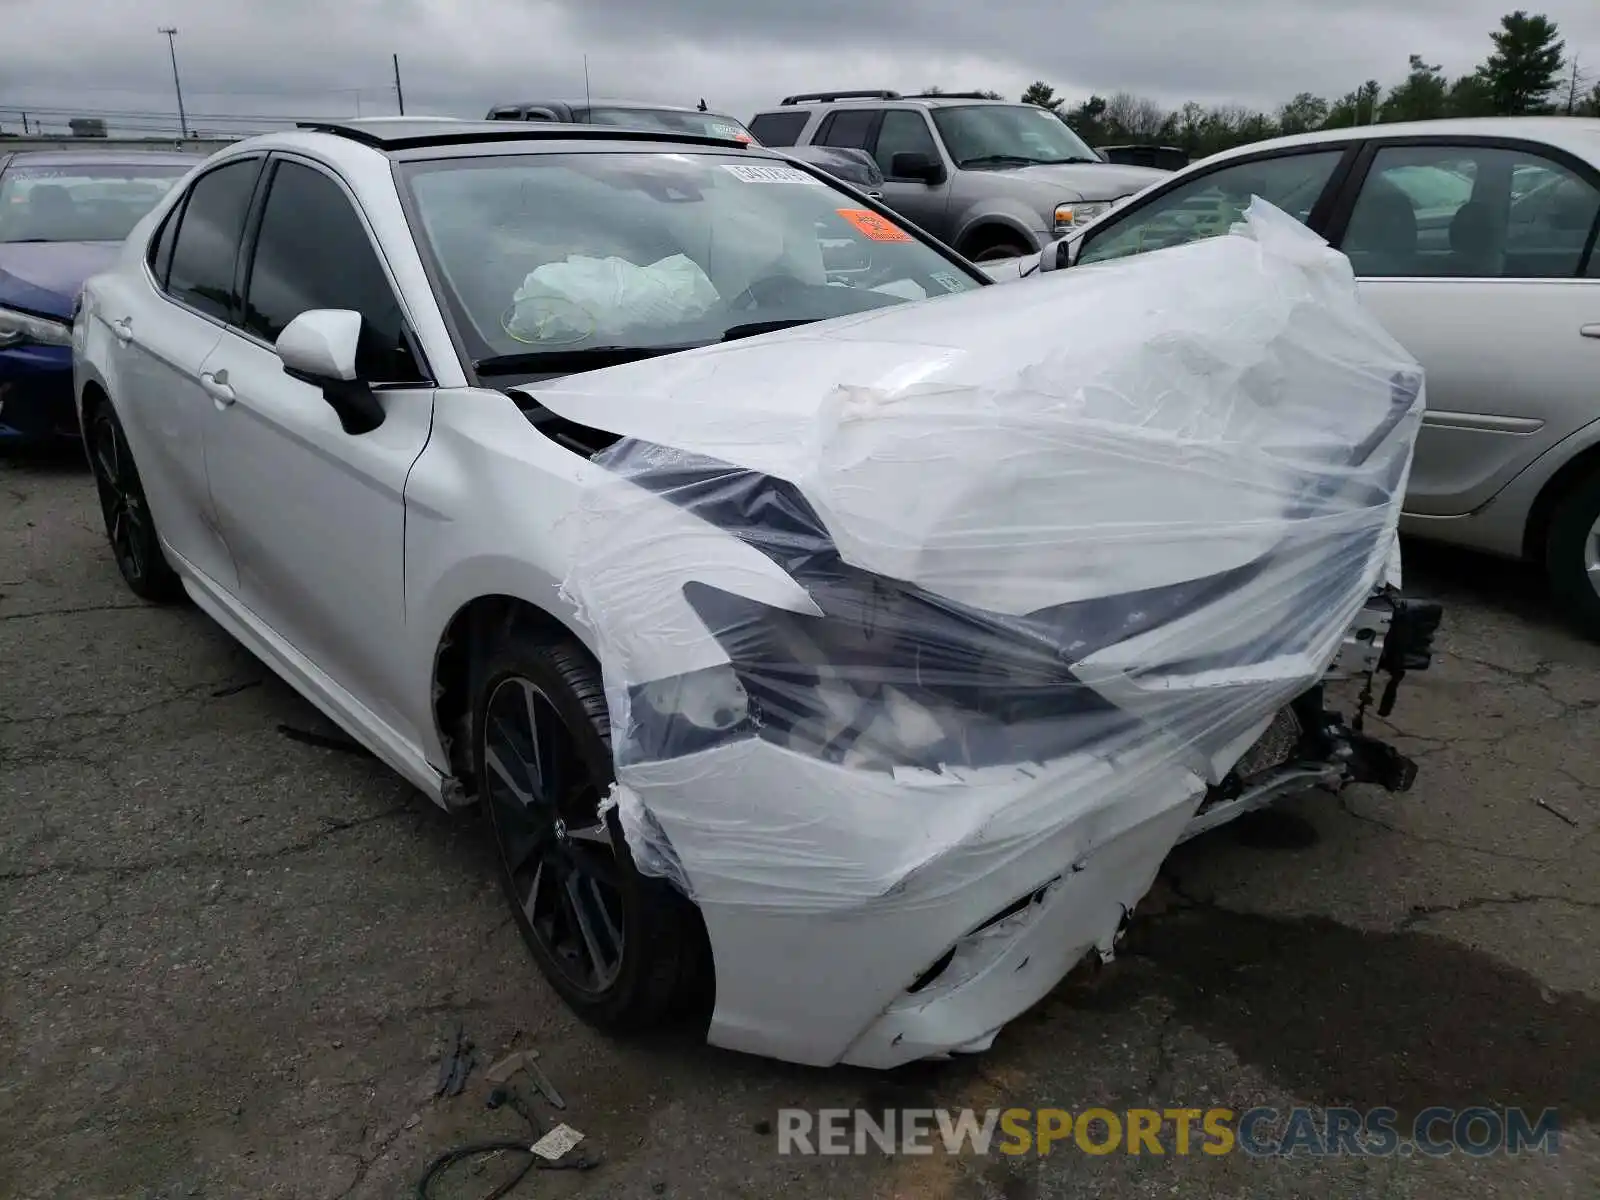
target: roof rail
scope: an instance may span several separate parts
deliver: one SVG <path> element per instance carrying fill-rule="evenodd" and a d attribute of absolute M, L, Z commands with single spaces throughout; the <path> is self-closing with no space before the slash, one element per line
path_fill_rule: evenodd
<path fill-rule="evenodd" d="M 881 90 L 852 90 L 812 93 L 804 93 L 787 96 L 781 102 L 781 106 L 793 106 L 801 103 L 814 102 L 826 103 L 849 99 L 892 100 L 900 98 L 900 93 L 892 90 Z"/>
<path fill-rule="evenodd" d="M 952 99 L 972 99 L 993 100 L 997 98 L 989 93 L 973 91 L 975 92 L 943 92 L 921 93 L 914 94 L 911 98 Z"/>

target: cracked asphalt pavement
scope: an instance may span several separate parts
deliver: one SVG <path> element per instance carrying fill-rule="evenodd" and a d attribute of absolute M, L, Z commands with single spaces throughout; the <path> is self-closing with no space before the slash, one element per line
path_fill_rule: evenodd
<path fill-rule="evenodd" d="M 1398 799 L 1367 788 L 1301 799 L 1266 817 L 1199 839 L 1176 852 L 1110 968 L 1070 979 L 980 1057 L 887 1073 L 806 1070 L 715 1051 L 684 1037 L 608 1040 L 575 1021 L 537 975 L 501 905 L 486 837 L 476 821 L 447 817 L 369 758 L 343 751 L 327 722 L 193 607 L 146 607 L 124 590 L 106 549 L 88 473 L 71 457 L 0 458 L 0 1196 L 13 1197 L 408 1197 L 432 1157 L 465 1141 L 521 1135 L 517 1116 L 485 1109 L 484 1063 L 531 1046 L 603 1165 L 591 1173 L 534 1173 L 511 1196 L 828 1198 L 1265 1197 L 1593 1196 L 1600 1193 L 1600 651 L 1551 618 L 1538 581 L 1516 567 L 1409 546 L 1407 589 L 1448 603 L 1435 669 L 1408 680 L 1392 723 L 1400 745 L 1423 764 L 1416 790 Z M 1563 1122 L 1558 1156 L 1286 1158 L 1104 1155 L 797 1158 L 776 1153 L 779 1107 L 1289 1107 L 1293 1105 L 1558 1107 Z M 459 1097 L 433 1099 L 441 1046 L 460 1023 L 481 1061 Z M 481 1197 L 513 1164 L 455 1171 L 437 1194 Z"/>

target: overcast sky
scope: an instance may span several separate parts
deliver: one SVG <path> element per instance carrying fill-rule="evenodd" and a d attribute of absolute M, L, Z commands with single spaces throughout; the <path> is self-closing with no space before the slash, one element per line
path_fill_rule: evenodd
<path fill-rule="evenodd" d="M 479 117 L 496 101 L 582 96 L 586 53 L 593 95 L 710 105 L 744 119 L 789 91 L 860 87 L 996 89 L 1013 98 L 1033 79 L 1044 79 L 1074 103 L 1093 92 L 1131 91 L 1175 106 L 1189 99 L 1272 108 L 1302 89 L 1337 97 L 1370 77 L 1388 85 L 1402 78 L 1412 51 L 1458 75 L 1481 61 L 1507 0 L 1229 0 L 1208 5 L 1192 0 L 1014 0 L 1007 4 L 951 0 L 549 0 L 0 0 L 0 129 L 19 130 L 18 107 L 62 126 L 66 110 L 157 114 L 150 124 L 175 111 L 167 42 L 156 27 L 176 25 L 178 58 L 191 125 L 227 129 L 216 117 L 375 114 L 395 111 L 390 55 L 398 52 L 408 111 Z M 1600 2 L 1560 0 L 1542 8 L 1558 23 L 1591 86 L 1600 76 Z M 113 127 L 140 123 L 107 117 Z"/>

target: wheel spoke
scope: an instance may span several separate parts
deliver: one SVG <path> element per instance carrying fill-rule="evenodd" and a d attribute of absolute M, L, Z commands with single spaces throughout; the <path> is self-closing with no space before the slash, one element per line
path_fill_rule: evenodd
<path fill-rule="evenodd" d="M 571 841 L 604 848 L 608 850 L 614 849 L 608 822 L 603 818 L 593 825 L 580 827 L 568 827 L 567 836 Z"/>
<path fill-rule="evenodd" d="M 536 867 L 526 896 L 523 903 L 523 912 L 530 925 L 535 921 L 541 889 L 545 874 L 545 863 L 541 860 Z"/>
<path fill-rule="evenodd" d="M 105 484 L 113 488 L 118 485 L 119 480 L 114 461 L 115 460 L 107 455 L 106 438 L 100 438 L 98 442 L 96 454 L 101 476 Z"/>
<path fill-rule="evenodd" d="M 593 877 L 585 877 L 584 882 L 591 902 L 602 923 L 608 942 L 619 960 L 624 937 L 612 916 L 610 908 L 601 892 L 598 882 Z"/>
<path fill-rule="evenodd" d="M 515 775 L 504 759 L 499 749 L 490 746 L 486 753 L 486 761 L 491 770 L 524 806 L 532 806 L 537 802 L 532 792 Z"/>
<path fill-rule="evenodd" d="M 591 974 L 596 987 L 604 987 L 612 972 L 600 943 L 600 935 L 595 927 L 597 923 L 580 886 L 580 879 L 575 873 L 569 873 L 562 882 L 564 906 L 581 939 L 583 948 L 589 961 Z"/>

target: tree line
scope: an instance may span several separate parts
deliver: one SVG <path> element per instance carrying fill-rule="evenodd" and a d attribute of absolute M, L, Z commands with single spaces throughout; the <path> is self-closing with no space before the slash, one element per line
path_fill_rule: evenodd
<path fill-rule="evenodd" d="M 1094 95 L 1072 107 L 1045 81 L 1036 81 L 1024 91 L 1019 100 L 1055 111 L 1090 145 L 1137 143 L 1179 146 L 1195 158 L 1274 136 L 1375 123 L 1459 117 L 1559 114 L 1600 117 L 1600 81 L 1590 86 L 1574 54 L 1570 59 L 1556 24 L 1545 16 L 1519 10 L 1504 16 L 1490 36 L 1491 52 L 1475 70 L 1453 80 L 1419 54 L 1410 55 L 1408 74 L 1388 90 L 1372 79 L 1334 100 L 1303 91 L 1271 113 L 1240 106 L 1204 106 L 1192 101 L 1173 111 L 1150 99 L 1122 91 L 1109 97 Z"/>

